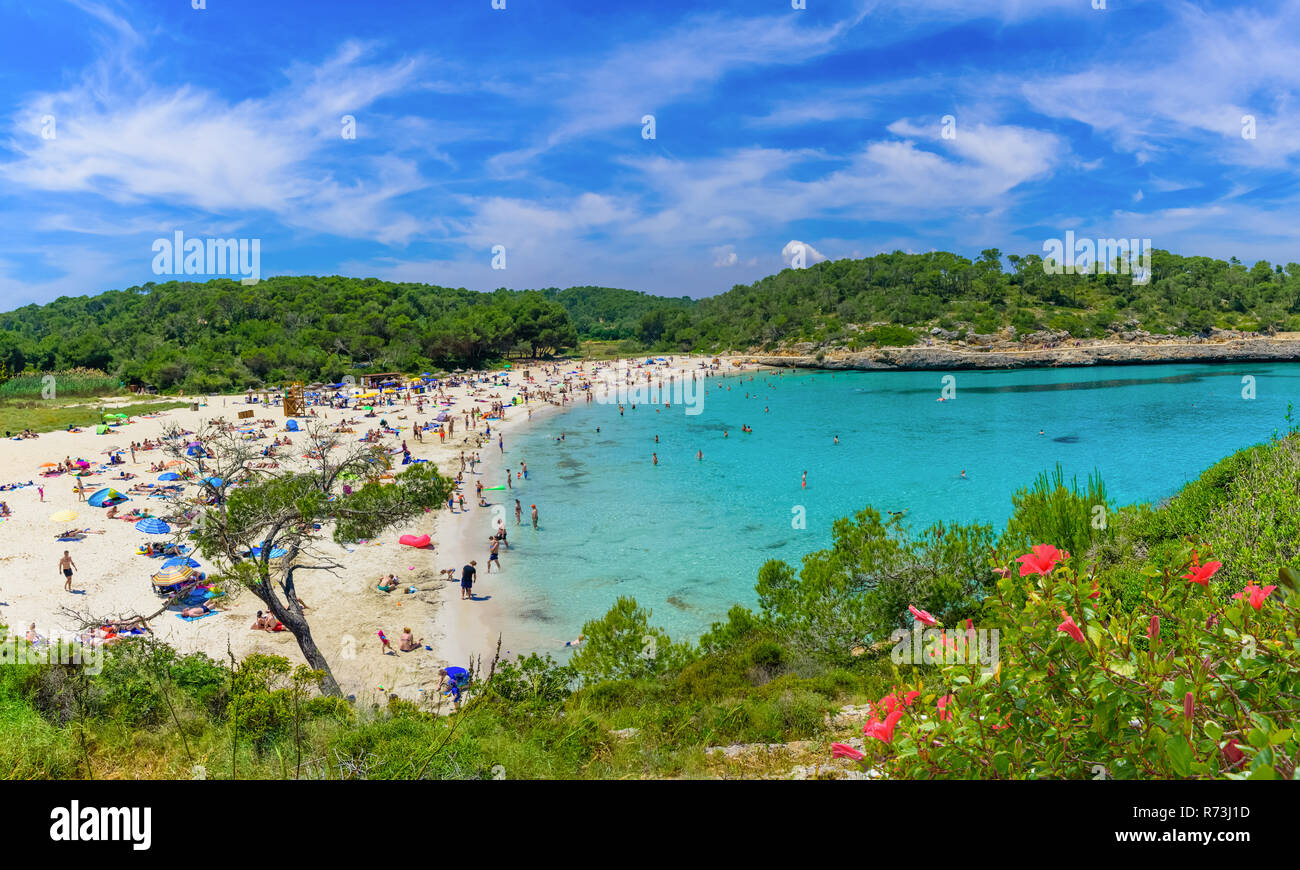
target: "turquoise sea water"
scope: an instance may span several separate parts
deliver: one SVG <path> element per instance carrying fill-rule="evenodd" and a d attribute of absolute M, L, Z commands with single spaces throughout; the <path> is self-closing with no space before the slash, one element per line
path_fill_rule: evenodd
<path fill-rule="evenodd" d="M 1300 398 L 1300 366 L 1272 365 L 1155 366 L 954 373 L 955 399 L 938 403 L 945 373 L 766 373 L 710 379 L 700 415 L 640 405 L 620 418 L 616 405 L 589 404 L 552 416 L 507 444 L 506 462 L 527 461 L 530 477 L 508 495 L 522 499 L 525 525 L 510 528 L 510 610 L 502 618 L 553 651 L 555 641 L 576 636 L 585 620 L 602 615 L 619 595 L 633 595 L 673 637 L 694 639 L 734 603 L 753 604 L 756 571 L 768 559 L 781 558 L 797 566 L 805 553 L 830 545 L 832 521 L 870 505 L 883 512 L 905 510 L 914 531 L 934 521 L 987 522 L 1000 532 L 1011 512 L 1011 494 L 1060 462 L 1068 477 L 1100 470 L 1112 500 L 1119 504 L 1163 499 L 1225 455 L 1285 430 L 1287 400 Z M 538 504 L 540 531 L 529 528 L 528 509 Z M 1243 398 L 1244 376 L 1254 377 L 1255 399 Z M 792 527 L 798 508 L 806 512 L 806 530 Z"/>

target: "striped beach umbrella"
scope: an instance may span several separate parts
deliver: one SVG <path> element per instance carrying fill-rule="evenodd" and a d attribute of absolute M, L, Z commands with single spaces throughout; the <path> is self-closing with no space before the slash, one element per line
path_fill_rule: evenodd
<path fill-rule="evenodd" d="M 161 519 L 151 517 L 142 519 L 135 524 L 135 528 L 142 533 L 152 535 L 161 535 L 168 534 L 172 531 L 170 525 Z"/>
<path fill-rule="evenodd" d="M 78 518 L 78 512 L 71 510 L 64 510 L 52 514 L 49 518 L 52 522 L 63 523 L 70 522 Z"/>
<path fill-rule="evenodd" d="M 165 568 L 161 570 L 152 577 L 153 582 L 158 585 L 163 586 L 171 585 L 182 581 L 190 577 L 194 573 L 193 569 L 186 565 L 176 565 L 169 568 Z"/>

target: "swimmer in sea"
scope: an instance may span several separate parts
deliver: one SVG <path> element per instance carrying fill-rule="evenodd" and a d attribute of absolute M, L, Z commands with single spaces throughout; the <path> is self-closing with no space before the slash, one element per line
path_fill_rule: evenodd
<path fill-rule="evenodd" d="M 697 461 L 702 461 L 702 450 L 697 450 Z"/>
<path fill-rule="evenodd" d="M 806 478 L 807 472 L 805 469 L 802 474 L 801 487 L 806 489 Z"/>
<path fill-rule="evenodd" d="M 835 435 L 834 438 L 833 442 L 835 445 L 839 445 L 839 440 L 837 435 Z"/>
<path fill-rule="evenodd" d="M 960 474 L 961 479 L 966 479 L 966 471 L 963 469 Z"/>
<path fill-rule="evenodd" d="M 654 465 L 657 466 L 658 462 L 657 455 L 657 453 L 652 453 L 652 460 Z"/>

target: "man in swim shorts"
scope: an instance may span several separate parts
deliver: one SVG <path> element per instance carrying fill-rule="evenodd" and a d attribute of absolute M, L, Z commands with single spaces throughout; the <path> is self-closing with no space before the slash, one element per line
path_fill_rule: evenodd
<path fill-rule="evenodd" d="M 63 556 L 58 563 L 59 569 L 65 577 L 65 591 L 72 591 L 71 583 L 74 569 L 76 569 L 75 563 L 72 559 L 68 550 L 65 550 Z"/>

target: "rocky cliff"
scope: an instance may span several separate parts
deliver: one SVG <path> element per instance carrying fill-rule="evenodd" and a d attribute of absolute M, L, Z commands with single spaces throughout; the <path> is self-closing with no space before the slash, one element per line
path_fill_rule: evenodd
<path fill-rule="evenodd" d="M 1218 342 L 1161 341 L 1157 343 L 1083 344 L 1040 349 L 1012 350 L 943 346 L 888 347 L 858 352 L 826 353 L 821 360 L 815 355 L 754 354 L 752 358 L 763 365 L 827 369 L 885 370 L 957 370 L 1181 363 L 1215 363 L 1300 361 L 1300 340 L 1255 338 Z"/>

